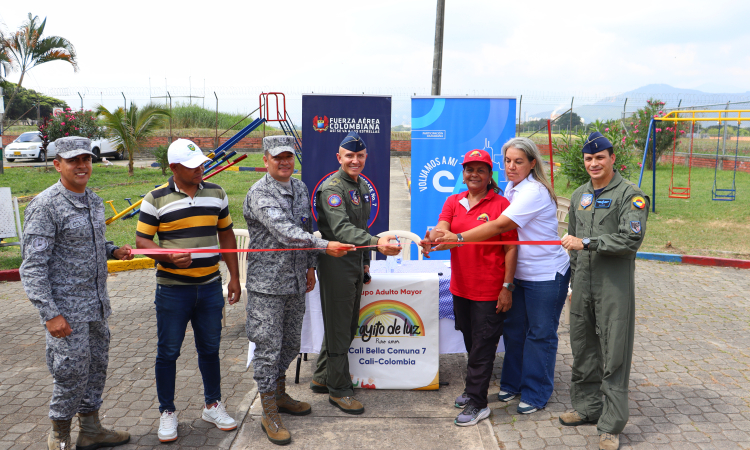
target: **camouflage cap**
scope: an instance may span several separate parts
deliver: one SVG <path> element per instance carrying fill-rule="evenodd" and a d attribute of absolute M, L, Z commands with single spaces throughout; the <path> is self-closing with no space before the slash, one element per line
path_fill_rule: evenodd
<path fill-rule="evenodd" d="M 290 152 L 295 155 L 294 144 L 295 146 L 295 138 L 291 136 L 268 136 L 263 139 L 263 150 L 267 152 L 272 156 L 276 156 L 284 152 Z"/>
<path fill-rule="evenodd" d="M 91 140 L 87 138 L 78 136 L 71 136 L 60 138 L 54 141 L 56 153 L 63 159 L 73 158 L 82 154 L 87 154 L 95 156 L 93 152 L 91 152 Z"/>

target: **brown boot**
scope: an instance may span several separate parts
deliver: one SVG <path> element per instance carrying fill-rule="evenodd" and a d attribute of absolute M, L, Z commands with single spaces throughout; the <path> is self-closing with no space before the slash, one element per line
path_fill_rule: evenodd
<path fill-rule="evenodd" d="M 282 421 L 278 413 L 278 409 L 276 405 L 275 392 L 260 393 L 263 411 L 261 419 L 261 427 L 271 442 L 278 445 L 283 445 L 291 442 L 291 436 L 284 426 Z"/>
<path fill-rule="evenodd" d="M 311 379 L 310 386 L 311 390 L 315 393 L 329 393 L 328 387 L 324 384 L 322 384 L 318 382 L 313 379 L 312 381 Z"/>
<path fill-rule="evenodd" d="M 52 428 L 50 431 L 47 444 L 49 450 L 72 450 L 70 433 L 71 427 L 71 420 L 66 420 L 58 421 L 52 420 Z"/>
<path fill-rule="evenodd" d="M 577 411 L 573 410 L 574 411 L 567 412 L 560 415 L 559 420 L 560 423 L 565 426 L 577 426 L 587 424 L 596 424 L 597 421 L 584 420 Z"/>
<path fill-rule="evenodd" d="M 348 414 L 358 415 L 364 413 L 364 406 L 358 401 L 352 397 L 343 397 L 339 398 L 331 396 L 329 396 L 329 403 L 337 407 L 342 411 Z"/>
<path fill-rule="evenodd" d="M 295 400 L 291 398 L 285 390 L 285 381 L 286 377 L 282 376 L 277 379 L 277 384 L 275 396 L 277 408 L 279 412 L 298 416 L 306 415 L 311 413 L 311 407 L 308 403 Z"/>
<path fill-rule="evenodd" d="M 619 450 L 619 434 L 604 433 L 600 435 L 599 450 Z"/>
<path fill-rule="evenodd" d="M 122 445 L 130 441 L 130 437 L 129 432 L 112 430 L 102 427 L 97 410 L 89 413 L 78 413 L 77 416 L 79 420 L 79 433 L 76 442 L 76 450 L 94 450 L 103 447 L 112 447 Z"/>

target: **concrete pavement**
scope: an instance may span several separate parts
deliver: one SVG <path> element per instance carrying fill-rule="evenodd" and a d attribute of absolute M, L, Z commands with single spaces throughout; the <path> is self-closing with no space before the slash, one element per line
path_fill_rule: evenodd
<path fill-rule="evenodd" d="M 636 272 L 637 303 L 635 349 L 630 386 L 630 421 L 621 438 L 622 449 L 750 449 L 750 271 L 730 268 L 689 266 L 638 260 Z M 571 357 L 568 328 L 561 325 L 554 393 L 546 409 L 528 416 L 516 414 L 517 400 L 504 404 L 490 397 L 491 417 L 476 427 L 458 428 L 451 423 L 459 410 L 452 406 L 453 398 L 462 392 L 466 355 L 442 355 L 440 360 L 441 380 L 451 383 L 437 391 L 357 391 L 367 410 L 363 416 L 348 416 L 329 406 L 325 395 L 314 394 L 307 388 L 316 355 L 302 363 L 301 384 L 293 385 L 294 363 L 289 373 L 290 390 L 295 397 L 313 404 L 313 414 L 298 418 L 283 416 L 294 438 L 289 448 L 374 448 L 565 449 L 596 449 L 598 440 L 595 426 L 561 427 L 557 415 L 570 408 L 569 387 Z M 153 371 L 156 343 L 153 299 L 155 282 L 153 269 L 110 274 L 108 282 L 114 313 L 110 320 L 112 335 L 109 372 L 102 411 L 104 425 L 129 429 L 134 438 L 124 449 L 273 448 L 258 425 L 259 408 L 251 370 L 245 370 L 247 346 L 244 329 L 244 311 L 238 306 L 228 308 L 227 325 L 222 334 L 222 394 L 229 411 L 242 425 L 236 432 L 225 433 L 200 420 L 203 394 L 191 330 L 187 334 L 178 363 L 177 400 L 180 439 L 175 443 L 161 446 L 157 441 L 158 413 Z M 44 449 L 49 425 L 47 410 L 53 381 L 45 365 L 44 334 L 35 309 L 27 299 L 19 282 L 0 283 L 0 436 L 0 449 Z M 408 229 L 409 205 L 404 174 L 398 175 L 400 160 L 392 159 L 392 228 Z M 489 393 L 496 393 L 503 357 L 499 353 Z"/>

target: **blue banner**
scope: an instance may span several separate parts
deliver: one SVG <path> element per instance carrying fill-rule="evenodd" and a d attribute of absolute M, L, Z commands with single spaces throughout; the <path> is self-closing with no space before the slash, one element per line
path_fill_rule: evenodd
<path fill-rule="evenodd" d="M 494 177 L 503 190 L 506 185 L 503 157 L 501 151 L 502 145 L 515 135 L 516 98 L 428 97 L 412 97 L 411 167 L 411 231 L 423 237 L 427 229 L 435 226 L 444 203 L 449 196 L 466 190 L 463 180 L 461 163 L 466 152 L 475 149 L 484 149 L 492 155 Z M 449 251 L 433 253 L 430 258 L 449 259 Z"/>
<path fill-rule="evenodd" d="M 317 190 L 328 177 L 335 173 L 340 167 L 336 157 L 341 142 L 350 131 L 356 131 L 366 144 L 368 156 L 363 170 L 361 174 L 368 185 L 371 197 L 370 234 L 374 235 L 389 229 L 390 150 L 391 128 L 391 96 L 331 95 L 304 94 L 302 98 L 302 136 L 303 160 L 302 180 L 307 186 L 311 195 L 313 215 L 317 222 L 317 212 L 314 204 Z"/>

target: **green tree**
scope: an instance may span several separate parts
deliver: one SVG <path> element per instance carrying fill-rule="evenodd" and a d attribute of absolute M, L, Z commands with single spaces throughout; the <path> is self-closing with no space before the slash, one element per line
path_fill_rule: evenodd
<path fill-rule="evenodd" d="M 16 32 L 0 36 L 0 47 L 9 60 L 10 64 L 17 66 L 21 73 L 17 86 L 21 87 L 26 73 L 38 65 L 53 61 L 65 61 L 72 65 L 76 72 L 78 68 L 75 47 L 66 39 L 59 36 L 52 36 L 42 37 L 46 26 L 46 18 L 40 23 L 38 16 L 33 16 L 29 12 L 28 19 Z M 3 120 L 7 121 L 7 115 L 19 90 L 15 89 L 6 105 Z"/>
<path fill-rule="evenodd" d="M 667 114 L 663 109 L 665 102 L 652 98 L 647 101 L 646 106 L 637 110 L 636 112 L 630 119 L 629 127 L 634 138 L 634 143 L 636 147 L 640 149 L 640 155 L 642 158 L 648 137 L 649 146 L 651 146 L 651 136 L 647 136 L 649 129 L 649 125 L 652 119 L 663 117 Z M 680 144 L 679 140 L 680 136 L 689 131 L 689 122 L 672 122 L 659 120 L 655 120 L 654 125 L 656 133 L 656 139 L 655 141 L 657 162 L 664 152 L 665 152 Z M 652 168 L 652 157 L 648 156 L 646 166 L 650 171 Z"/>
<path fill-rule="evenodd" d="M 164 120 L 170 116 L 169 111 L 156 105 L 150 104 L 140 109 L 132 102 L 128 111 L 121 107 L 111 112 L 102 105 L 97 105 L 96 112 L 101 118 L 99 123 L 108 129 L 107 131 L 116 146 L 129 156 L 128 173 L 133 176 L 134 153 L 139 152 L 145 140 L 161 127 Z"/>
<path fill-rule="evenodd" d="M 3 89 L 3 98 L 7 105 L 12 91 L 17 93 L 15 100 L 7 113 L 9 119 L 31 118 L 36 119 L 36 106 L 38 102 L 40 106 L 40 118 L 43 120 L 51 118 L 54 107 L 61 107 L 68 110 L 67 103 L 56 98 L 44 95 L 36 91 L 17 86 L 15 83 L 5 82 L 0 82 L 0 85 Z"/>
<path fill-rule="evenodd" d="M 583 125 L 583 121 L 577 113 L 573 112 L 567 112 L 555 120 L 555 124 L 561 129 L 565 129 L 569 131 L 568 128 L 575 129 L 576 126 Z M 572 113 L 572 118 L 570 117 Z"/>
<path fill-rule="evenodd" d="M 616 120 L 605 123 L 598 120 L 591 124 L 589 130 L 581 129 L 577 134 L 562 132 L 562 138 L 557 138 L 552 142 L 556 158 L 561 164 L 560 172 L 568 179 L 569 184 L 579 186 L 589 181 L 590 177 L 585 169 L 582 149 L 591 131 L 599 131 L 613 144 L 613 151 L 616 157 L 614 169 L 627 179 L 633 180 L 640 169 L 640 164 L 637 157 L 638 152 L 634 145 L 634 136 L 625 129 L 621 122 Z"/>

